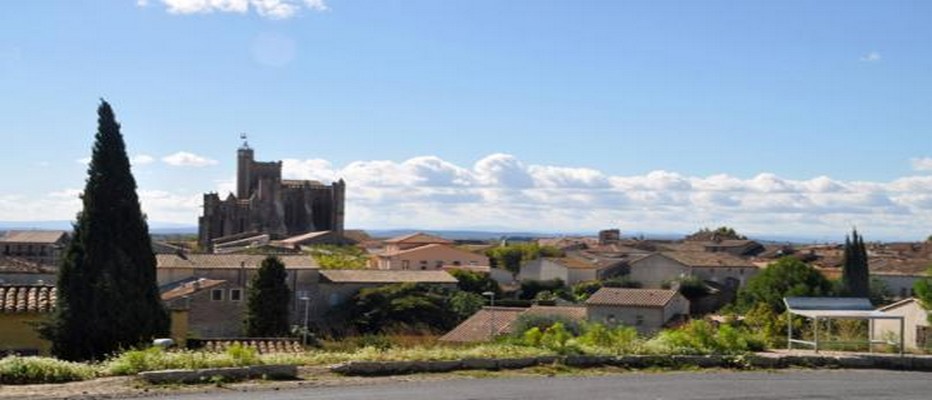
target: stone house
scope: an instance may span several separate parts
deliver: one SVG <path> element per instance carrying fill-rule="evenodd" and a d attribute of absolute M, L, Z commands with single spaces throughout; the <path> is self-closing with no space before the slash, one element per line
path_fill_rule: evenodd
<path fill-rule="evenodd" d="M 157 254 L 157 280 L 162 292 L 169 290 L 180 284 L 200 278 L 225 281 L 234 287 L 247 287 L 261 263 L 268 256 L 262 255 L 230 254 Z M 282 255 L 278 257 L 285 266 L 287 283 L 292 292 L 291 313 L 291 321 L 299 321 L 303 316 L 303 303 L 301 298 L 316 290 L 319 279 L 319 267 L 310 255 Z"/>
<path fill-rule="evenodd" d="M 757 274 L 759 268 L 750 261 L 724 253 L 692 252 L 660 252 L 641 257 L 630 262 L 630 279 L 640 283 L 647 288 L 658 288 L 675 280 L 689 276 L 693 276 L 705 281 L 715 282 L 723 286 L 735 289 L 744 285 L 753 276 Z"/>
<path fill-rule="evenodd" d="M 519 281 L 530 280 L 539 280 L 537 281 L 560 279 L 569 287 L 580 282 L 606 279 L 617 275 L 621 275 L 626 267 L 626 259 L 598 258 L 591 258 L 569 255 L 565 257 L 555 258 L 543 257 L 528 261 L 521 266 L 518 276 Z"/>
<path fill-rule="evenodd" d="M 600 322 L 610 325 L 624 325 L 636 328 L 640 334 L 648 334 L 656 332 L 677 318 L 689 315 L 689 301 L 675 290 L 648 289 L 606 288 L 602 287 L 586 301 L 587 320 Z"/>
<path fill-rule="evenodd" d="M 4 236 L 0 237 L 0 255 L 15 257 L 39 264 L 57 267 L 67 245 L 71 238 L 69 232 L 58 230 L 29 230 L 25 231 L 8 231 Z"/>
<path fill-rule="evenodd" d="M 915 351 L 924 349 L 927 351 L 932 350 L 932 325 L 927 319 L 931 312 L 925 309 L 916 298 L 908 298 L 878 309 L 881 313 L 904 317 L 904 348 Z M 880 319 L 873 322 L 873 337 L 877 339 L 889 338 L 896 340 L 899 335 L 899 320 L 884 320 Z"/>
<path fill-rule="evenodd" d="M 54 309 L 57 289 L 52 285 L 0 285 L 0 358 L 5 354 L 38 355 L 48 355 L 52 343 L 40 338 L 35 329 L 35 324 L 43 320 Z"/>
<path fill-rule="evenodd" d="M 419 232 L 387 239 L 383 241 L 384 249 L 384 253 L 389 254 L 395 253 L 417 247 L 434 244 L 439 244 L 451 246 L 455 243 L 454 242 L 440 237 Z"/>
<path fill-rule="evenodd" d="M 207 338 L 240 337 L 244 335 L 244 320 L 246 308 L 246 288 L 227 281 L 202 278 L 197 278 L 177 285 L 161 293 L 161 298 L 166 307 L 172 314 L 172 337 L 178 341 L 182 341 L 188 337 Z"/>
<path fill-rule="evenodd" d="M 440 270 L 447 266 L 488 266 L 488 257 L 459 249 L 446 244 L 433 243 L 396 251 L 387 251 L 376 256 L 377 268 L 381 270 Z"/>

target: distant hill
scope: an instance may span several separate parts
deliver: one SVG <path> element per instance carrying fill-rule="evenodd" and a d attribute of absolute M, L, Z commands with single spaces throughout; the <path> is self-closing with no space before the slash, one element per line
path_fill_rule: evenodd
<path fill-rule="evenodd" d="M 60 221 L 0 221 L 0 231 L 15 230 L 65 230 L 70 231 L 72 228 L 72 221 Z M 149 222 L 150 232 L 157 234 L 197 234 L 197 226 L 184 224 L 153 221 Z"/>

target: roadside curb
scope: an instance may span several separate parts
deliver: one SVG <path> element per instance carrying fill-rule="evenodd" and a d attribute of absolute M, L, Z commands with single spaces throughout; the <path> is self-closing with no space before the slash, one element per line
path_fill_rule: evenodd
<path fill-rule="evenodd" d="M 799 368 L 872 369 L 918 371 L 932 371 L 932 357 L 893 356 L 879 355 L 828 356 L 816 355 L 777 355 L 770 353 L 754 353 L 742 355 L 668 355 L 592 356 L 588 355 L 550 356 L 519 358 L 493 358 L 438 361 L 391 361 L 377 362 L 371 361 L 342 363 L 329 367 L 332 372 L 348 376 L 378 376 L 401 375 L 417 373 L 448 372 L 462 370 L 501 370 L 520 369 L 540 365 L 560 364 L 572 367 L 589 368 L 610 366 L 634 369 L 691 367 L 696 368 L 766 369 Z"/>
<path fill-rule="evenodd" d="M 256 366 L 200 369 L 193 370 L 183 369 L 141 372 L 136 376 L 152 384 L 185 383 L 207 383 L 217 380 L 224 382 L 230 382 L 257 378 L 280 379 L 296 379 L 298 369 L 296 365 L 258 365 Z"/>

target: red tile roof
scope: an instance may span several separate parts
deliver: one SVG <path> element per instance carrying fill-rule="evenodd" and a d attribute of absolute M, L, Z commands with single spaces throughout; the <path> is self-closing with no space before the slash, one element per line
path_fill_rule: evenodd
<path fill-rule="evenodd" d="M 489 340 L 491 330 L 495 336 L 510 332 L 514 323 L 521 314 L 529 309 L 524 308 L 504 307 L 484 307 L 452 330 L 438 339 L 445 342 L 476 342 Z"/>
<path fill-rule="evenodd" d="M 55 286 L 49 285 L 0 285 L 0 313 L 47 313 L 54 309 L 57 292 Z"/>
<path fill-rule="evenodd" d="M 586 302 L 587 305 L 631 306 L 634 307 L 665 307 L 678 293 L 674 290 L 652 289 L 607 288 L 603 287 L 593 294 Z"/>
<path fill-rule="evenodd" d="M 27 231 L 8 231 L 4 236 L 0 237 L 0 243 L 27 243 L 50 244 L 57 242 L 69 233 L 65 231 L 60 231 L 56 230 L 52 231 L 44 230 L 29 230 Z"/>
<path fill-rule="evenodd" d="M 215 287 L 226 282 L 225 280 L 215 280 L 203 278 L 198 278 L 200 279 L 185 283 L 160 294 L 163 301 L 167 301 L 191 295 L 200 291 Z"/>
<path fill-rule="evenodd" d="M 418 244 L 431 244 L 435 243 L 444 244 L 451 244 L 454 242 L 440 237 L 419 232 L 410 234 L 391 238 L 384 241 L 386 243 Z"/>
<path fill-rule="evenodd" d="M 445 283 L 454 284 L 459 281 L 447 272 L 442 270 L 428 270 L 424 271 L 418 270 L 321 270 L 320 274 L 323 282 L 338 283 L 377 283 L 381 284 L 402 283 Z"/>

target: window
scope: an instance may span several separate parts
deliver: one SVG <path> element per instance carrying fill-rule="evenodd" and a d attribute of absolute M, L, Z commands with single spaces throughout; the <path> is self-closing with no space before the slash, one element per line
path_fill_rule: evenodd
<path fill-rule="evenodd" d="M 461 264 L 461 262 L 459 261 L 453 261 L 452 265 L 456 266 L 460 266 Z"/>
<path fill-rule="evenodd" d="M 605 319 L 605 320 L 607 324 L 612 325 L 616 324 L 616 318 L 614 314 L 609 314 Z"/>
<path fill-rule="evenodd" d="M 444 264 L 445 263 L 441 260 L 439 260 L 435 262 L 435 265 L 436 269 L 441 269 Z"/>
<path fill-rule="evenodd" d="M 402 260 L 402 270 L 409 270 L 410 268 L 410 261 L 408 260 Z"/>
<path fill-rule="evenodd" d="M 739 270 L 739 274 L 742 275 L 744 274 L 744 269 L 742 268 L 740 269 Z"/>
<path fill-rule="evenodd" d="M 211 300 L 214 301 L 222 301 L 223 299 L 223 289 L 213 289 L 211 292 Z"/>
<path fill-rule="evenodd" d="M 235 301 L 237 302 L 242 300 L 242 289 L 231 289 L 230 292 L 230 301 Z"/>
<path fill-rule="evenodd" d="M 637 315 L 635 325 L 640 326 L 644 324 L 644 319 L 643 315 Z"/>

